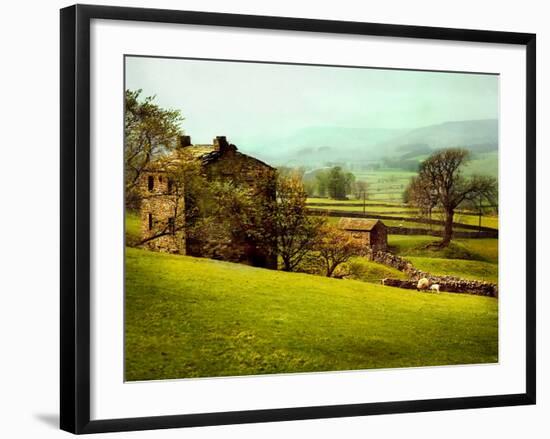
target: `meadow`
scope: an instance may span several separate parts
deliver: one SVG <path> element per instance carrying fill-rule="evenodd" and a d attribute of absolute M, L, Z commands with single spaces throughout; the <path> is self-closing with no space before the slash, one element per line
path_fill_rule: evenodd
<path fill-rule="evenodd" d="M 335 279 L 298 273 L 288 273 L 199 258 L 163 254 L 128 247 L 126 251 L 125 338 L 125 380 L 141 380 L 278 373 L 304 372 L 482 363 L 498 362 L 498 301 L 492 298 L 446 293 L 436 295 L 388 287 L 360 281 Z"/>
<path fill-rule="evenodd" d="M 441 250 L 425 247 L 438 239 L 434 236 L 420 235 L 396 235 L 390 234 L 387 239 L 390 251 L 411 261 L 415 267 L 436 275 L 452 275 L 468 279 L 483 280 L 494 283 L 498 283 L 498 239 L 454 239 L 448 248 Z M 358 257 L 351 260 L 360 266 L 360 280 L 379 284 L 381 279 L 386 278 L 403 279 L 404 275 L 395 269 L 369 261 L 364 258 Z M 126 241 L 128 246 L 133 246 L 139 241 L 140 227 L 140 221 L 138 213 L 129 210 L 126 215 Z M 338 222 L 339 218 L 329 216 L 328 221 L 334 224 Z M 391 221 L 384 220 L 384 224 L 391 225 Z M 402 221 L 396 221 L 396 224 L 404 225 Z M 412 222 L 411 226 L 419 226 Z"/>

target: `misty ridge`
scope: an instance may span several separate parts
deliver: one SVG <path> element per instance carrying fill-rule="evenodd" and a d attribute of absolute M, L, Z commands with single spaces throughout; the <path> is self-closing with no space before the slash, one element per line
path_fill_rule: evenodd
<path fill-rule="evenodd" d="M 484 165 L 475 167 L 477 172 L 495 175 L 497 171 L 498 137 L 498 119 L 487 119 L 483 120 L 453 121 L 412 129 L 388 129 L 350 128 L 334 126 L 309 127 L 293 132 L 267 138 L 257 138 L 243 139 L 238 146 L 253 153 L 259 158 L 277 166 L 300 166 L 312 168 L 341 164 L 351 169 L 394 168 L 415 171 L 419 163 L 433 152 L 439 149 L 455 147 L 464 147 L 472 152 L 472 162 L 481 161 Z"/>

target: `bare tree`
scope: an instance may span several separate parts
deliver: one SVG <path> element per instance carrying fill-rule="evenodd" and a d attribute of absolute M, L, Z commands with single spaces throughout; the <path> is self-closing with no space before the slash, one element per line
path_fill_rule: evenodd
<path fill-rule="evenodd" d="M 447 247 L 452 240 L 454 212 L 463 203 L 469 200 L 484 198 L 491 201 L 495 198 L 497 191 L 497 180 L 487 176 L 474 176 L 467 178 L 462 175 L 462 169 L 471 156 L 468 150 L 459 148 L 452 148 L 435 152 L 419 166 L 419 175 L 412 179 L 407 190 L 410 202 L 422 209 L 427 208 L 431 209 L 436 206 L 440 207 L 444 213 L 444 225 L 443 240 L 437 244 L 441 247 Z"/>

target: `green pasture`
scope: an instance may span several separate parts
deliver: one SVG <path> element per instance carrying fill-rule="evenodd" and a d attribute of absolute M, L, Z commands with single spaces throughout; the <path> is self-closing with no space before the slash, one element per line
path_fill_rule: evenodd
<path fill-rule="evenodd" d="M 307 203 L 312 203 L 335 204 L 341 204 L 343 203 L 353 205 L 358 203 L 362 203 L 364 201 L 361 199 L 351 198 L 347 200 L 337 200 L 329 198 L 309 197 L 307 199 Z M 382 203 L 372 200 L 367 199 L 365 202 L 367 205 L 372 204 L 382 204 L 386 207 L 396 208 L 400 208 L 404 204 L 395 202 L 393 203 Z"/>
<path fill-rule="evenodd" d="M 481 239 L 453 239 L 448 248 L 442 249 L 426 248 L 427 244 L 437 241 L 437 237 L 418 235 L 411 236 L 403 235 L 388 235 L 388 243 L 391 251 L 401 256 L 406 257 L 414 256 L 432 258 L 459 259 L 488 262 L 496 264 L 498 261 L 498 239 L 485 238 Z"/>
<path fill-rule="evenodd" d="M 449 275 L 469 279 L 485 281 L 494 283 L 498 283 L 498 264 L 494 263 L 475 260 L 451 259 L 432 257 L 412 257 L 410 256 L 406 258 L 411 261 L 415 267 L 422 270 L 435 275 Z"/>
<path fill-rule="evenodd" d="M 274 271 L 212 260 L 163 254 L 127 247 L 125 279 L 125 377 L 128 381 L 241 375 L 485 363 L 498 362 L 498 301 L 492 298 L 447 293 L 433 294 L 393 288 L 355 280 L 340 280 L 304 274 Z"/>
<path fill-rule="evenodd" d="M 130 210 L 126 210 L 125 221 L 125 233 L 126 245 L 131 246 L 135 246 L 140 241 L 141 237 L 141 228 L 139 212 L 134 211 Z"/>

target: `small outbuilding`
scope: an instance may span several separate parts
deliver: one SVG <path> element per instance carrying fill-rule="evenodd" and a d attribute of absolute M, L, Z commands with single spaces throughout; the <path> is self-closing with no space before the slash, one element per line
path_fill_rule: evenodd
<path fill-rule="evenodd" d="M 387 240 L 387 228 L 382 221 L 377 219 L 357 218 L 352 218 L 344 217 L 339 220 L 338 228 L 350 234 L 355 239 L 359 241 L 363 245 L 375 251 L 387 251 L 388 247 Z"/>

